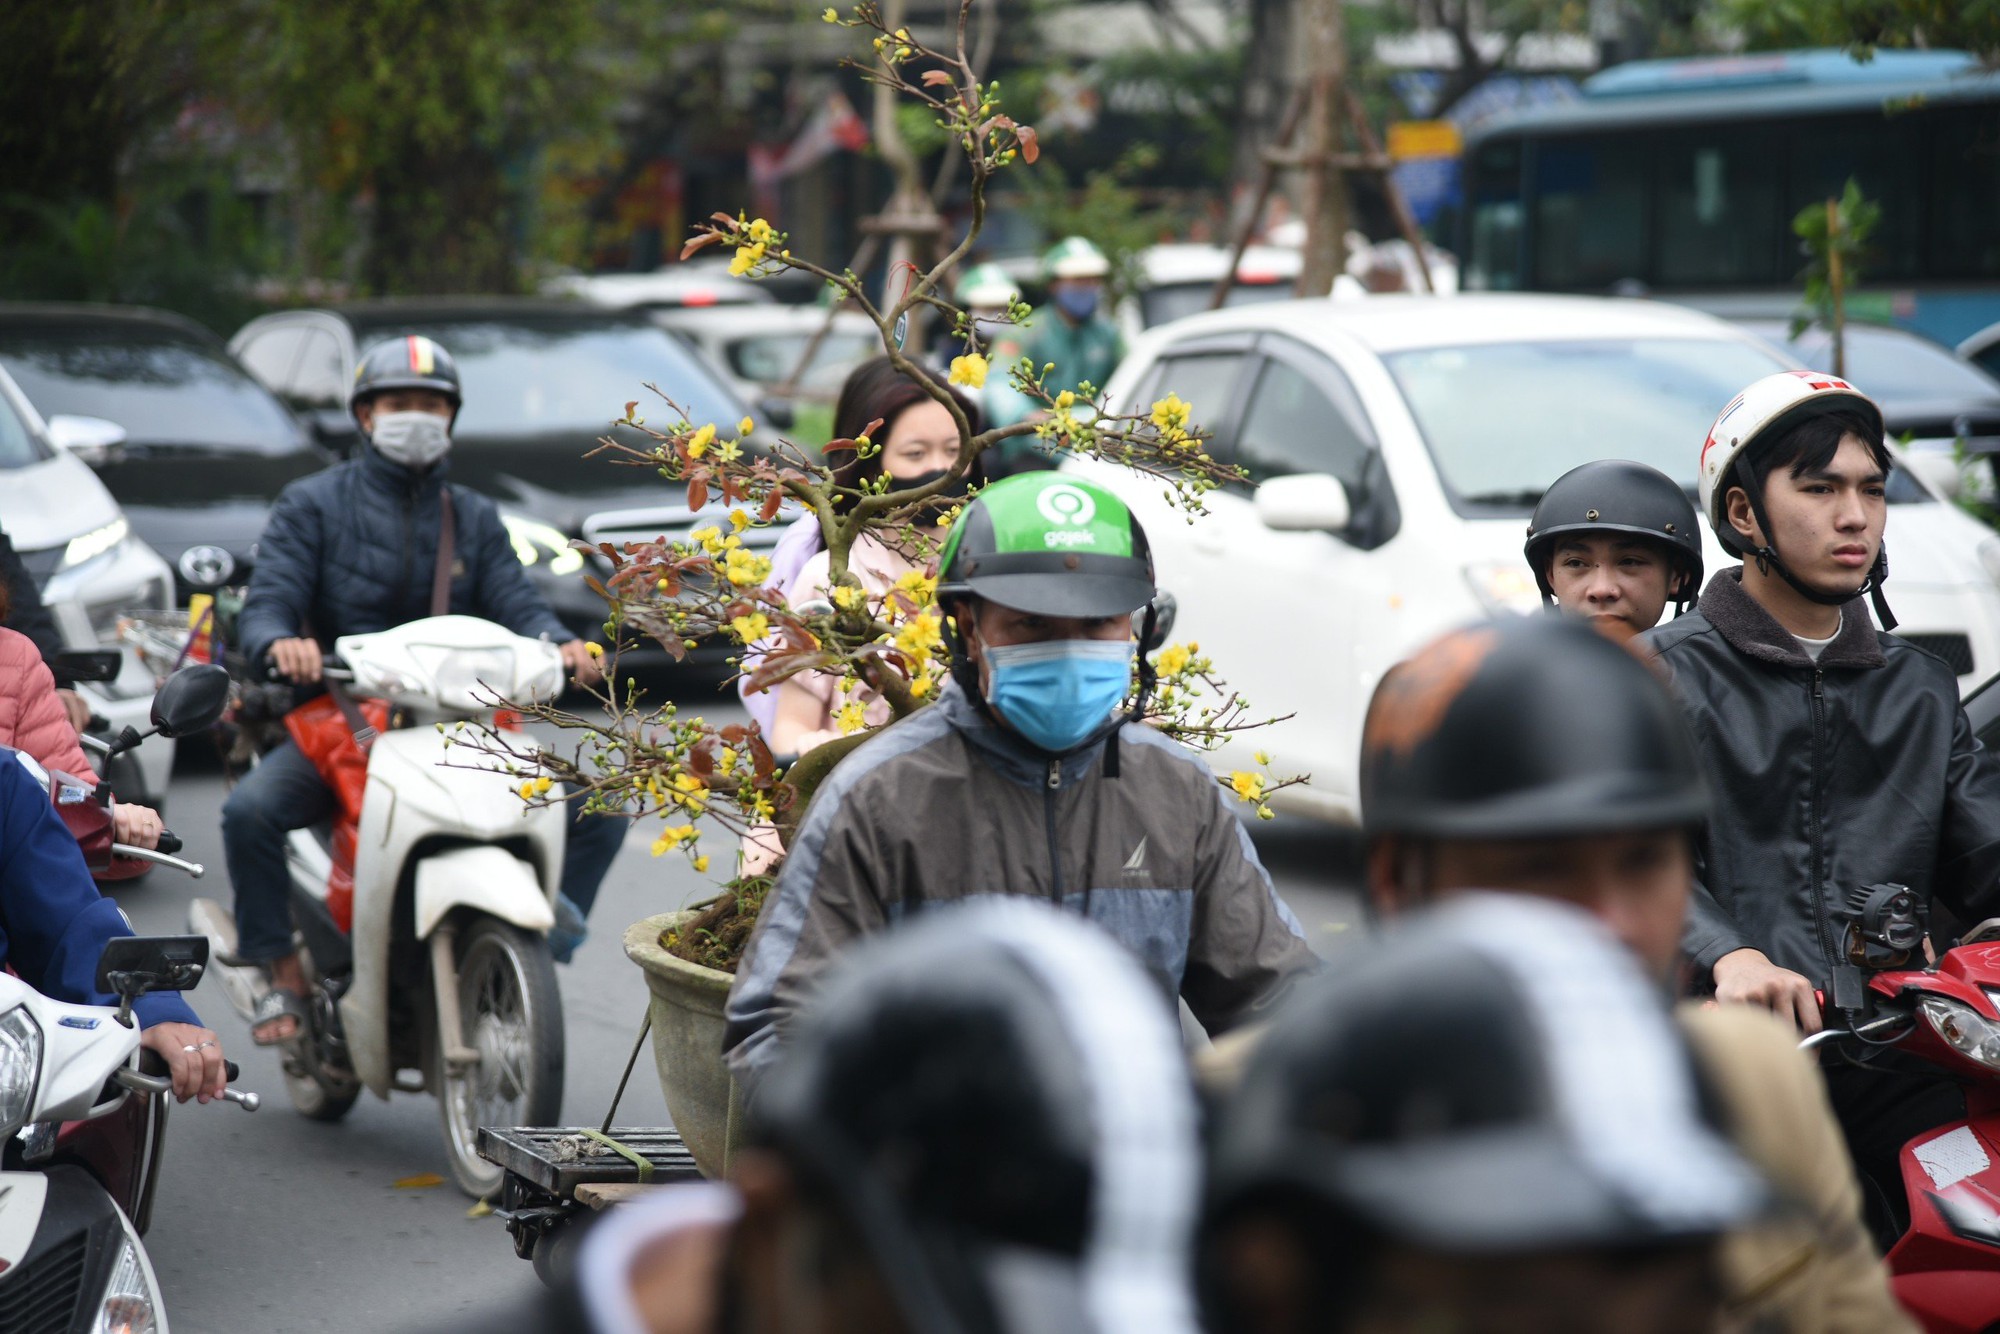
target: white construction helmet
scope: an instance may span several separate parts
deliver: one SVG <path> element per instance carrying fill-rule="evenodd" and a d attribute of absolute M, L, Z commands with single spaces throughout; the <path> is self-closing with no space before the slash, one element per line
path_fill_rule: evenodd
<path fill-rule="evenodd" d="M 1046 279 L 1105 277 L 1111 270 L 1110 261 L 1099 248 L 1086 238 L 1072 235 L 1059 240 L 1042 256 L 1042 271 Z"/>
<path fill-rule="evenodd" d="M 1885 630 L 1895 625 L 1879 589 L 1887 574 L 1886 551 L 1879 553 L 1868 582 L 1852 594 L 1834 595 L 1806 586 L 1790 572 L 1771 543 L 1771 529 L 1760 488 L 1745 460 L 1759 444 L 1822 413 L 1840 410 L 1858 413 L 1872 425 L 1873 438 L 1881 441 L 1885 427 L 1879 405 L 1847 381 L 1829 373 L 1795 370 L 1775 373 L 1753 383 L 1724 407 L 1704 440 L 1699 464 L 1698 493 L 1700 507 L 1720 544 L 1733 556 L 1754 558 L 1763 566 L 1772 566 L 1802 595 L 1826 605 L 1839 605 L 1864 592 L 1872 594 Z M 1751 551 L 1728 520 L 1726 495 L 1734 485 L 1744 488 L 1767 545 Z"/>
<path fill-rule="evenodd" d="M 1021 295 L 1019 286 L 998 264 L 982 263 L 966 270 L 960 278 L 956 291 L 957 302 L 966 307 L 1007 307 Z"/>

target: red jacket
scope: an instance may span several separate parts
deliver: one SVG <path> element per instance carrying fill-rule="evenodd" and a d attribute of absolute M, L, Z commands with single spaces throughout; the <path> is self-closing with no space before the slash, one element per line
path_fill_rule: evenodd
<path fill-rule="evenodd" d="M 44 766 L 95 783 L 96 776 L 84 754 L 77 735 L 57 694 L 53 678 L 34 642 L 18 632 L 0 626 L 0 744 L 25 752 Z"/>

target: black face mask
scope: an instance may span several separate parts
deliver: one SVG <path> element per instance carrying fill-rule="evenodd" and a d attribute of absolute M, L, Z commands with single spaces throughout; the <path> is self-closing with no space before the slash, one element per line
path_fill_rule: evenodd
<path fill-rule="evenodd" d="M 936 507 L 944 507 L 964 501 L 974 483 L 974 469 L 961 476 L 957 481 L 932 497 L 927 503 Z M 930 470 L 912 477 L 890 478 L 892 488 L 897 490 L 914 489 L 931 484 L 947 476 L 949 469 Z"/>

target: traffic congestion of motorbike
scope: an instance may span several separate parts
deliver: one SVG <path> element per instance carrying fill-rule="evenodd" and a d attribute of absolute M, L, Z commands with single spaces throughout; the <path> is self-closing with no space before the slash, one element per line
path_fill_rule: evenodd
<path fill-rule="evenodd" d="M 2000 1334 L 2000 270 L 1983 210 L 2000 181 L 2000 22 L 1977 8 L 1601 5 L 1566 16 L 1298 0 L 1008 6 L 899 0 L 731 15 L 602 7 L 276 9 L 24 13 L 6 45 L 28 79 L 0 211 L 0 1334 L 339 1329 L 544 1334 Z"/>

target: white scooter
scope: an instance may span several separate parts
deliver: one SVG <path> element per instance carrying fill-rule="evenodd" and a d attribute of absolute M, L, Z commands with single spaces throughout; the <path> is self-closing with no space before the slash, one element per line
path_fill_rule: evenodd
<path fill-rule="evenodd" d="M 287 1088 L 297 1109 L 311 1119 L 333 1121 L 347 1114 L 363 1087 L 386 1099 L 392 1090 L 437 1094 L 454 1178 L 466 1193 L 482 1197 L 499 1187 L 501 1170 L 477 1154 L 478 1127 L 552 1124 L 559 1116 L 564 1075 L 563 1024 L 559 992 L 547 943 L 568 828 L 561 808 L 526 808 L 500 763 L 446 742 L 452 722 L 493 718 L 497 701 L 553 697 L 564 685 L 559 649 L 477 618 L 453 615 L 422 619 L 380 633 L 339 637 L 326 677 L 393 706 L 392 728 L 372 739 L 354 868 L 351 933 L 340 930 L 327 903 L 333 851 L 329 826 L 296 831 L 287 843 L 293 916 L 312 993 L 305 1031 L 283 1050 Z M 215 945 L 217 974 L 237 1011 L 249 1020 L 269 983 L 259 967 L 237 963 L 233 914 L 213 900 L 196 899 L 190 925 Z"/>
<path fill-rule="evenodd" d="M 201 977 L 209 943 L 200 937 L 123 937 L 108 942 L 99 964 L 97 986 L 122 998 L 119 1007 L 67 1004 L 44 996 L 17 978 L 0 972 L 0 1198 L 0 1330 L 141 1330 L 167 1334 L 168 1325 L 153 1267 L 141 1238 L 152 1210 L 171 1082 L 140 1070 L 140 1030 L 132 1020 L 130 1002 L 147 992 L 191 989 Z M 227 1088 L 222 1096 L 254 1112 L 258 1096 Z"/>

